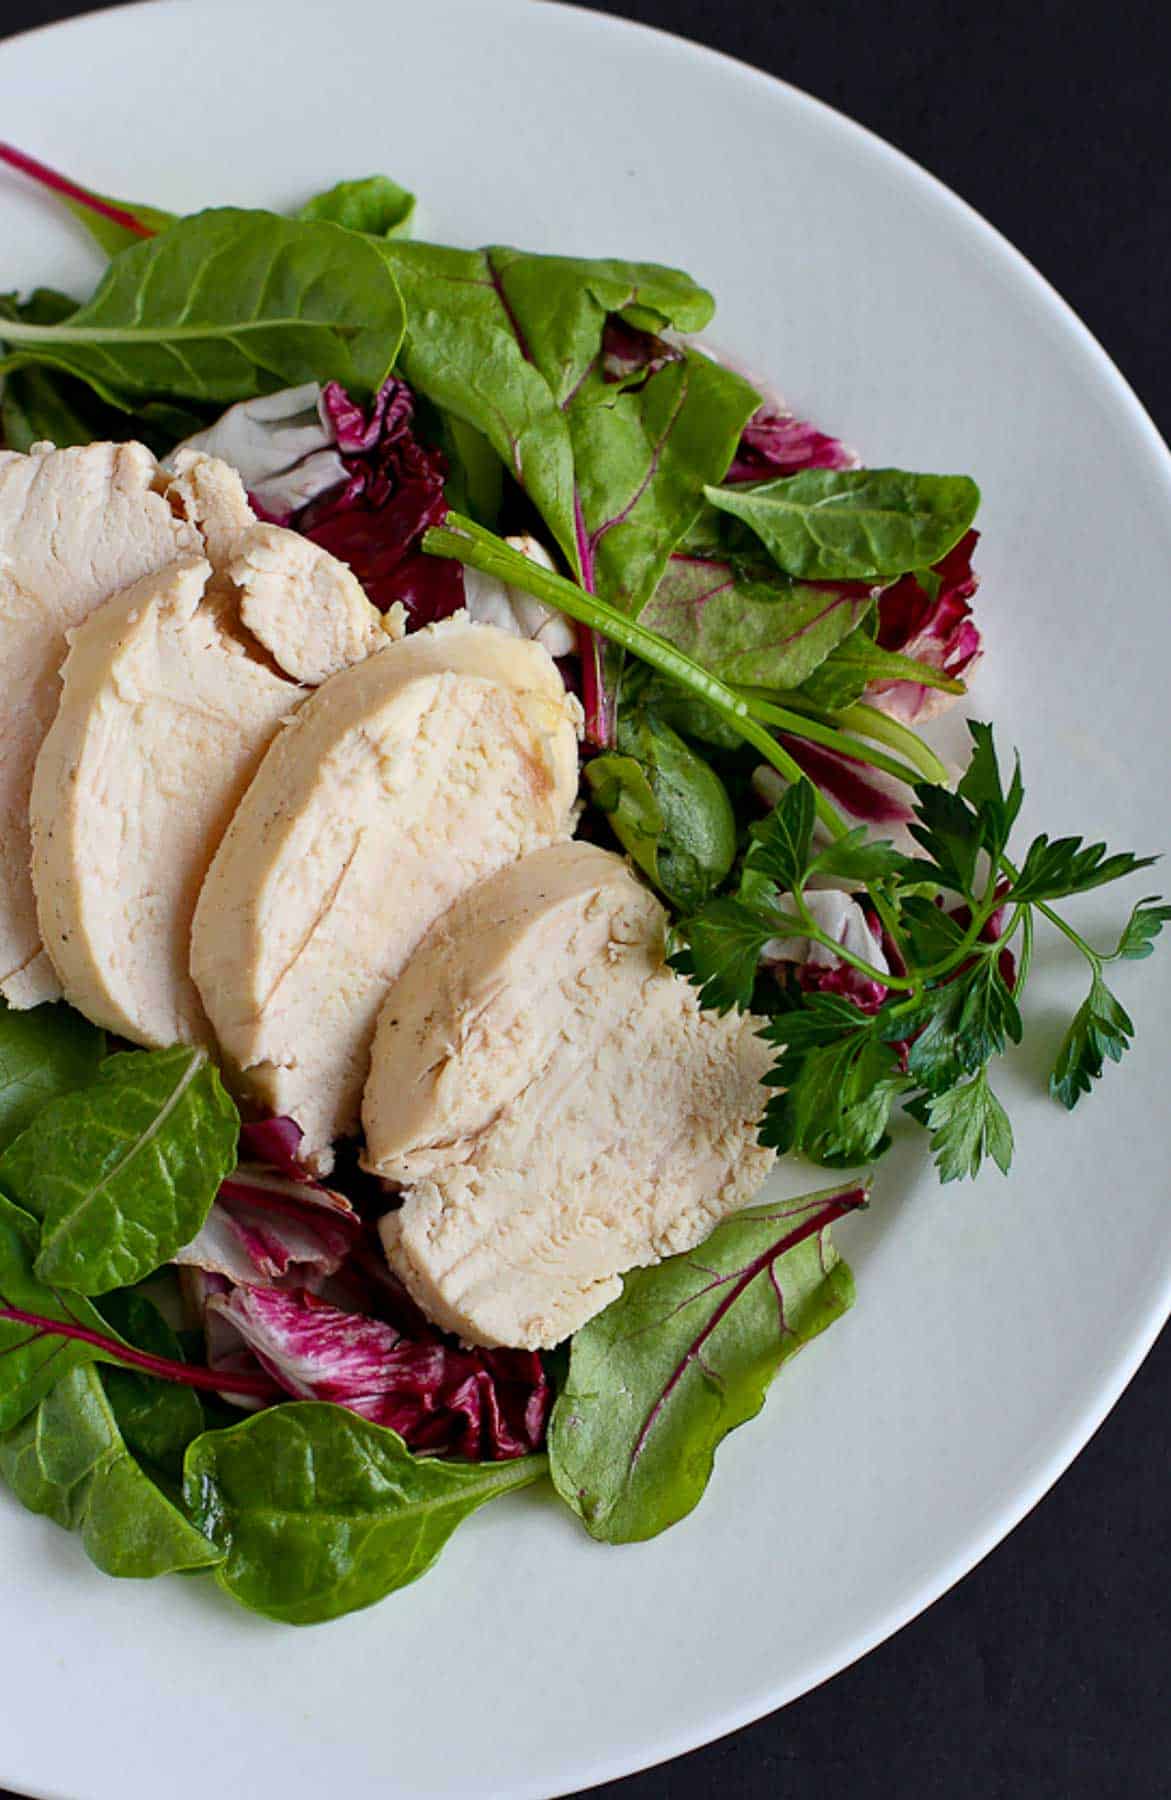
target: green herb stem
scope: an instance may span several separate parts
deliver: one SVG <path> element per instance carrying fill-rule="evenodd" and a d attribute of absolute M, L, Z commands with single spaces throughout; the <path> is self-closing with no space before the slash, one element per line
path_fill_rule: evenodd
<path fill-rule="evenodd" d="M 851 736 L 813 716 L 795 712 L 740 691 L 753 717 L 791 735 L 799 737 L 871 766 L 911 786 L 922 778 L 917 770 L 872 748 L 857 737 Z"/>
<path fill-rule="evenodd" d="M 934 785 L 949 786 L 951 778 L 945 765 L 918 734 L 896 719 L 876 708 L 860 702 L 827 717 L 841 726 L 896 749 L 920 771 L 921 776 Z"/>

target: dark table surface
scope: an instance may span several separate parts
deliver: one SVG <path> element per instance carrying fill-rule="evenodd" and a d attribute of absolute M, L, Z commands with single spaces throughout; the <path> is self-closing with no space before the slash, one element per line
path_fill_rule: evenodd
<path fill-rule="evenodd" d="M 931 1610 L 859 1664 L 782 1712 L 685 1759 L 591 1792 L 615 1800 L 721 1795 L 722 1800 L 818 1800 L 819 1795 L 950 1800 L 1142 1800 L 1171 1793 L 1171 1588 L 1168 1583 L 1171 1446 L 1171 1337 L 1166 1332 L 1114 1412 L 1060 1484 L 1002 1546 Z M 785 0 L 616 0 L 595 9 L 666 27 L 767 69 L 846 112 L 922 162 L 1004 231 L 1072 303 L 1131 381 L 1165 433 L 1171 431 L 1171 167 L 1166 46 L 1171 39 L 1167 1 L 984 0 L 983 6 L 943 6 L 936 0 Z M 24 0 L 0 10 L 0 34 L 94 9 L 65 0 Z"/>

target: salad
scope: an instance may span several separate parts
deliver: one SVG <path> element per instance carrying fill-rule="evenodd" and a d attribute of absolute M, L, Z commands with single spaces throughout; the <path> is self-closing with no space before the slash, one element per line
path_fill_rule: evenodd
<path fill-rule="evenodd" d="M 697 1506 L 725 1434 L 759 1412 L 780 1365 L 851 1307 L 855 1286 L 831 1228 L 864 1205 L 895 1130 L 916 1131 L 945 1184 L 1012 1163 L 1012 1127 L 992 1084 L 995 1061 L 1020 1040 L 1037 928 L 1062 935 L 1088 969 L 1050 1078 L 1055 1102 L 1072 1109 L 1133 1040 L 1109 964 L 1148 957 L 1171 907 L 1139 897 L 1105 948 L 1084 940 L 1064 904 L 1154 860 L 1073 837 L 1017 838 L 1023 775 L 975 720 L 965 767 L 949 769 L 917 728 L 964 695 L 983 648 L 973 609 L 979 492 L 970 477 L 871 467 L 705 343 L 714 299 L 685 273 L 656 265 L 417 242 L 414 197 L 384 176 L 339 184 L 293 215 L 220 207 L 186 217 L 97 195 L 3 144 L 0 161 L 56 192 L 110 260 L 88 302 L 45 289 L 0 297 L 0 639 L 7 672 L 0 750 L 0 1474 L 19 1502 L 76 1533 L 100 1570 L 134 1578 L 205 1568 L 234 1599 L 279 1621 L 313 1624 L 371 1604 L 427 1571 L 462 1518 L 505 1491 L 544 1480 L 597 1540 L 651 1538 Z M 800 1199 L 758 1199 L 778 1155 L 823 1165 Z"/>

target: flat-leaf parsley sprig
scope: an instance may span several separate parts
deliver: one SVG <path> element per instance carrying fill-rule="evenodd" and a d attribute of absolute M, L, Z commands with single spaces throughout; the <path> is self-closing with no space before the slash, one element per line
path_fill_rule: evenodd
<path fill-rule="evenodd" d="M 1024 794 L 1018 761 L 1004 787 L 990 725 L 972 722 L 972 756 L 957 789 L 917 784 L 911 834 L 923 854 L 913 858 L 857 829 L 819 849 L 814 836 L 815 794 L 807 780 L 789 786 L 771 815 L 753 827 L 736 892 L 716 898 L 678 927 L 685 946 L 673 960 L 699 987 L 704 1004 L 722 1011 L 751 1007 L 762 953 L 771 939 L 804 936 L 887 990 L 882 1006 L 870 1014 L 837 993 L 797 993 L 770 1020 L 763 1034 L 780 1052 L 768 1079 L 773 1089 L 762 1126 L 763 1141 L 837 1167 L 868 1162 L 887 1148 L 889 1115 L 896 1101 L 927 1130 L 942 1181 L 975 1175 L 987 1155 L 1006 1172 L 1014 1149 L 1010 1123 L 988 1080 L 990 1063 L 1024 1035 L 1020 1001 L 1028 980 L 1033 936 L 1039 919 L 1058 929 L 1090 964 L 1091 988 L 1062 1041 L 1050 1082 L 1052 1094 L 1069 1109 L 1132 1042 L 1133 1023 L 1103 977 L 1108 962 L 1146 957 L 1171 911 L 1156 895 L 1137 902 L 1111 951 L 1096 950 L 1054 908 L 1054 903 L 1125 877 L 1155 861 L 1072 837 L 1035 836 L 1018 868 L 1006 853 Z M 884 929 L 893 970 L 877 968 L 821 931 L 805 897 L 814 877 L 863 887 Z M 1004 949 L 1018 935 L 1021 955 L 1015 969 Z"/>

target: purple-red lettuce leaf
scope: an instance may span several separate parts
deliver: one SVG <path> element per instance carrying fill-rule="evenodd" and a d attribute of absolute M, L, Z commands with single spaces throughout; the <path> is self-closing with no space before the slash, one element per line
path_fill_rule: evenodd
<path fill-rule="evenodd" d="M 970 529 L 946 556 L 924 574 L 908 574 L 883 592 L 878 605 L 876 638 L 879 649 L 905 657 L 953 680 L 970 677 L 982 656 L 982 640 L 969 603 L 979 583 L 971 564 L 979 533 Z M 933 685 L 912 680 L 872 681 L 867 696 L 875 706 L 908 723 L 916 724 L 937 714 L 950 703 L 950 697 Z"/>
<path fill-rule="evenodd" d="M 556 1404 L 549 1434 L 550 1471 L 558 1491 L 595 1537 L 612 1543 L 652 1538 L 689 1513 L 703 1496 L 722 1437 L 761 1410 L 770 1383 L 784 1361 L 848 1309 L 853 1299 L 853 1279 L 829 1240 L 832 1223 L 866 1203 L 866 1189 L 857 1185 L 747 1209 L 722 1222 L 699 1249 L 627 1275 L 621 1297 L 574 1335 L 567 1382 Z"/>
<path fill-rule="evenodd" d="M 206 1304 L 209 1321 L 225 1320 L 285 1393 L 295 1398 L 331 1401 L 395 1431 L 415 1450 L 456 1454 L 468 1460 L 499 1460 L 529 1454 L 542 1444 L 552 1392 L 539 1357 L 528 1351 L 458 1349 L 432 1333 L 425 1341 L 411 1341 L 385 1320 L 340 1309 L 304 1290 L 238 1287 L 210 1294 Z"/>
<path fill-rule="evenodd" d="M 807 468 L 844 469 L 855 465 L 856 459 L 839 440 L 825 434 L 813 425 L 773 406 L 766 405 L 759 408 L 745 425 L 736 454 L 725 478 L 726 486 L 795 474 Z"/>

